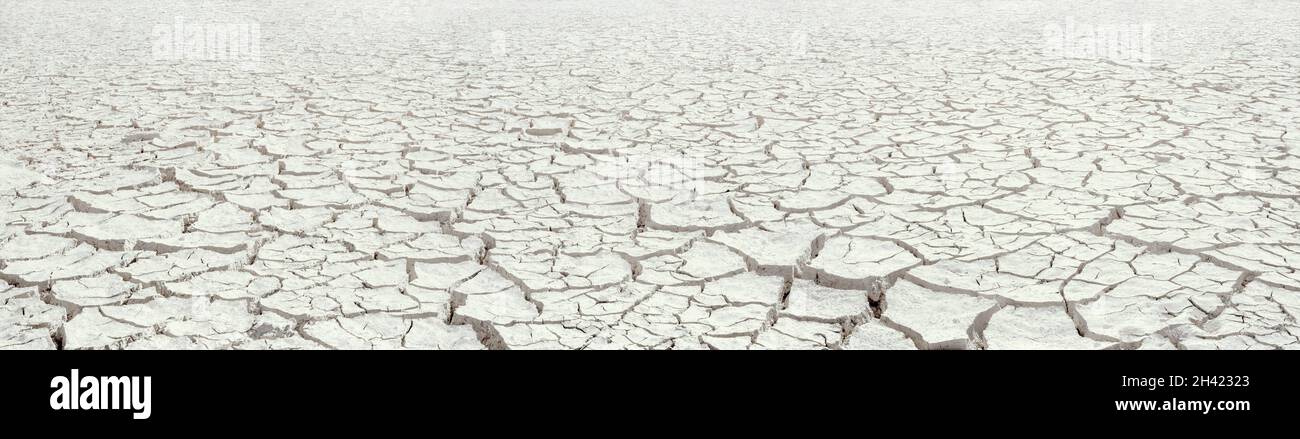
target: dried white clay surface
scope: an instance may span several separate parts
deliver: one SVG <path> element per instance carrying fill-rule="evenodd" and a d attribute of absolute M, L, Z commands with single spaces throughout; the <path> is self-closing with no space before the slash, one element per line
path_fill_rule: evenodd
<path fill-rule="evenodd" d="M 0 105 L 0 349 L 1294 349 L 1300 345 L 1300 163 L 1300 36 L 1296 3 L 1262 1 L 1101 3 L 968 1 L 914 2 L 460 2 L 456 1 L 125 2 L 3 2 Z"/>

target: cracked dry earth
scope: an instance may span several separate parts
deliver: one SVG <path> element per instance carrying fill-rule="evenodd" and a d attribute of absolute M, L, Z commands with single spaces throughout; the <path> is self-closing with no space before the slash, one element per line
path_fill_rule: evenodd
<path fill-rule="evenodd" d="M 344 2 L 54 2 L 5 2 L 0 120 L 0 347 L 27 349 L 319 348 L 558 349 L 828 348 L 833 349 L 1272 349 L 1300 347 L 1300 172 L 1296 153 L 1300 74 L 1297 2 L 893 2 L 487 3 L 401 1 L 359 6 Z M 1154 22 L 1154 61 L 1147 63 L 1049 57 L 1042 51 L 1043 25 Z M 207 59 L 155 59 L 153 26 L 177 19 L 196 24 L 257 22 L 260 55 L 252 64 Z"/>

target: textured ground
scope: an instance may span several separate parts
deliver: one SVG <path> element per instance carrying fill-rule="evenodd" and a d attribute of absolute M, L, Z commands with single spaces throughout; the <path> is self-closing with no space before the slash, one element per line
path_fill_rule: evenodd
<path fill-rule="evenodd" d="M 694 2 L 560 3 L 358 2 L 3 2 L 0 100 L 0 348 L 676 348 L 1118 348 L 1263 349 L 1300 347 L 1300 162 L 1294 150 L 1300 138 L 1300 5 L 1296 2 Z M 1054 56 L 1044 49 L 1045 25 L 1153 23 L 1152 61 Z M 257 52 L 239 59 L 159 58 L 155 27 L 178 19 L 201 26 L 256 23 Z"/>

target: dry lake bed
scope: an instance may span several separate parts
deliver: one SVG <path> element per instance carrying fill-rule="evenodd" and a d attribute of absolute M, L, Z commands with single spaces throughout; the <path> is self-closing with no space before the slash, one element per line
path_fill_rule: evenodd
<path fill-rule="evenodd" d="M 1300 338 L 1300 1 L 1261 1 L 485 2 L 384 1 L 0 2 L 0 349 L 1296 349 Z"/>

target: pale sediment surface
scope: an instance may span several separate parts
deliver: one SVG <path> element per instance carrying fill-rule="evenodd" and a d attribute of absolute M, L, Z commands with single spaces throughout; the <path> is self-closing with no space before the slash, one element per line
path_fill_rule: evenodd
<path fill-rule="evenodd" d="M 1300 3 L 1292 1 L 1140 2 L 489 2 L 476 5 L 410 0 L 369 2 L 3 2 L 0 115 L 0 348 L 41 349 L 128 348 L 360 348 L 513 349 L 692 348 L 1267 349 L 1300 347 L 1300 163 L 1294 150 L 1300 135 Z"/>

